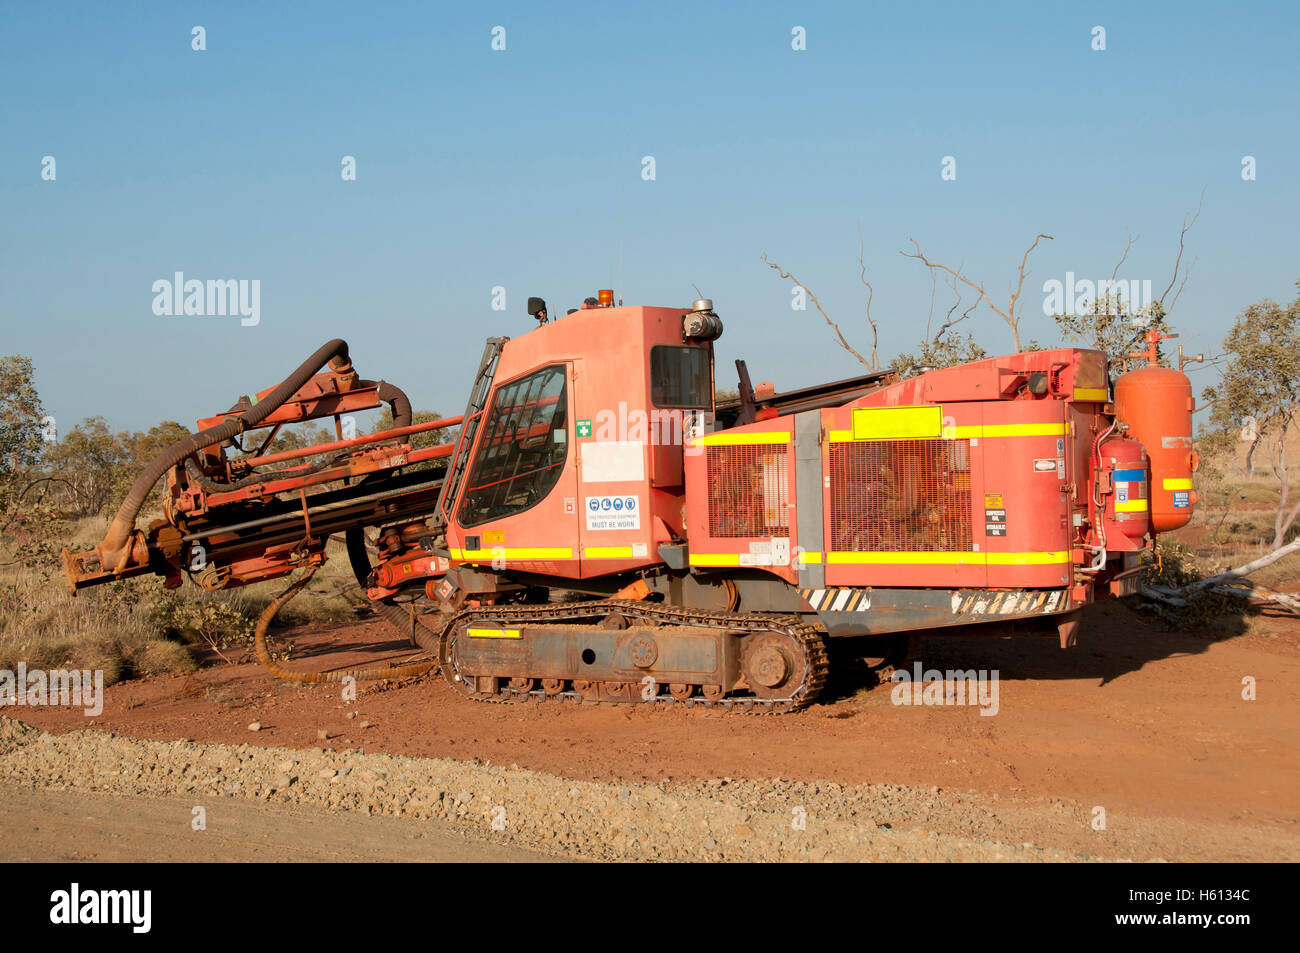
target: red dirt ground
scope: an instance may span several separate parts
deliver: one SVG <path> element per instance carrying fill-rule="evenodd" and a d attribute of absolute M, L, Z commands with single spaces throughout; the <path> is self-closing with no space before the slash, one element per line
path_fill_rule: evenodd
<path fill-rule="evenodd" d="M 338 685 L 304 687 L 272 680 L 258 664 L 212 665 L 195 674 L 120 683 L 107 690 L 104 712 L 89 725 L 136 737 L 307 748 L 323 746 L 519 765 L 568 777 L 606 780 L 711 777 L 785 778 L 936 786 L 1013 797 L 1058 797 L 1175 818 L 1280 825 L 1294 832 L 1300 805 L 1300 624 L 1291 619 L 1257 620 L 1251 632 L 1204 634 L 1169 631 L 1122 605 L 1112 602 L 1089 610 L 1077 649 L 1061 651 L 1054 640 L 923 638 L 919 656 L 927 667 L 1000 671 L 1000 713 L 982 717 L 977 708 L 895 707 L 888 686 L 870 689 L 841 677 L 817 705 L 790 716 L 753 716 L 560 702 L 486 705 L 461 699 L 437 677 L 361 686 L 357 702 L 345 706 Z M 379 620 L 290 631 L 296 650 L 288 668 L 304 671 L 368 666 L 412 655 Z M 55 732 L 89 726 L 80 710 L 23 708 L 6 713 Z M 1242 700 L 1243 677 L 1257 679 L 1258 700 Z"/>

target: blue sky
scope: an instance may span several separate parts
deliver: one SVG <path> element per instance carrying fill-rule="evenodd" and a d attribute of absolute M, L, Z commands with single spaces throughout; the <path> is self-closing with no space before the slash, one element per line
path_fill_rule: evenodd
<path fill-rule="evenodd" d="M 344 336 L 363 375 L 399 383 L 418 407 L 460 413 L 485 335 L 527 331 L 526 296 L 543 295 L 557 314 L 612 284 L 628 304 L 687 305 L 701 287 L 727 323 L 719 348 L 719 385 L 733 386 L 732 359 L 745 356 L 753 376 L 789 389 L 859 372 L 812 310 L 792 311 L 789 286 L 759 260 L 764 251 L 810 286 L 860 350 L 868 346 L 857 260 L 860 220 L 883 357 L 914 347 L 923 330 L 932 284 L 923 266 L 898 254 L 914 235 L 931 257 L 964 268 L 1003 300 L 1023 251 L 1040 230 L 1056 236 L 1031 257 L 1023 336 L 1056 340 L 1041 306 L 1045 279 L 1109 277 L 1130 230 L 1140 237 L 1119 277 L 1151 280 L 1158 296 L 1172 273 L 1180 225 L 1204 191 L 1204 212 L 1187 240 L 1194 273 L 1172 317 L 1189 349 L 1213 352 L 1236 313 L 1258 298 L 1292 299 L 1300 269 L 1296 253 L 1300 16 L 1296 3 L 1052 3 L 490 4 L 56 4 L 8 3 L 0 14 L 0 353 L 32 356 L 42 397 L 63 432 L 85 415 L 103 414 L 115 428 L 141 429 L 167 417 L 188 424 L 278 380 L 327 338 Z M 261 324 L 244 328 L 237 317 L 155 316 L 152 283 L 179 270 L 189 278 L 261 280 Z M 1005 325 L 984 308 L 966 325 L 991 352 L 1011 349 Z M 341 180 L 342 156 L 356 156 L 357 180 Z M 492 311 L 492 287 L 506 287 L 508 311 Z M 1244 155 L 1256 157 L 1257 180 L 1241 180 Z M 940 179 L 943 156 L 956 157 L 956 180 Z M 806 51 L 791 50 L 792 27 L 806 28 Z M 193 26 L 204 26 L 207 50 L 191 49 Z M 1093 51 L 1091 29 L 1106 28 L 1106 51 Z M 40 177 L 45 155 L 57 160 L 55 182 Z M 496 25 L 506 27 L 506 50 L 491 50 Z M 642 180 L 642 157 L 654 156 L 656 179 Z"/>

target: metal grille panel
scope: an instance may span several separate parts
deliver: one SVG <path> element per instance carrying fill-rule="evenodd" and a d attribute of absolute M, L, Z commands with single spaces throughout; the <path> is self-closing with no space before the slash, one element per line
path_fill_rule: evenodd
<path fill-rule="evenodd" d="M 833 443 L 830 448 L 830 550 L 839 552 L 966 551 L 972 550 L 970 453 L 968 440 L 936 440 L 860 441 Z"/>
<path fill-rule="evenodd" d="M 788 447 L 767 445 L 740 446 L 711 446 L 706 448 L 709 490 L 709 534 L 714 537 L 736 538 L 784 536 L 789 535 L 788 489 Z"/>

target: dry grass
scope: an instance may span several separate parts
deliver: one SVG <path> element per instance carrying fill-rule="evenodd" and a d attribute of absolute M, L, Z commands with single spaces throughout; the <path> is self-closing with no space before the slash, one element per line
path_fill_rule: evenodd
<path fill-rule="evenodd" d="M 254 620 L 287 583 L 279 580 L 219 593 L 208 593 L 188 583 L 178 590 L 166 590 L 157 577 L 144 577 L 81 591 L 75 598 L 66 592 L 57 555 L 65 544 L 75 551 L 86 550 L 101 540 L 108 520 L 93 518 L 46 525 L 36 532 L 17 526 L 0 543 L 0 669 L 15 670 L 20 661 L 34 669 L 77 668 L 103 671 L 106 685 L 130 677 L 190 671 L 196 667 L 192 644 L 233 650 L 225 655 L 234 662 L 248 653 Z M 277 622 L 293 625 L 347 621 L 356 617 L 352 602 L 344 592 L 352 581 L 340 549 L 331 548 L 331 563 L 314 578 L 310 587 L 281 612 Z M 283 646 L 277 654 L 289 654 Z"/>

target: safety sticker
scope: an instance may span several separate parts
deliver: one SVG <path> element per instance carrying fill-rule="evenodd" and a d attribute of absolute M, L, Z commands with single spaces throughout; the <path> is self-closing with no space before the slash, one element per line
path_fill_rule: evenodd
<path fill-rule="evenodd" d="M 640 530 L 639 502 L 637 497 L 618 495 L 585 497 L 586 528 L 591 531 L 604 530 Z"/>
<path fill-rule="evenodd" d="M 578 437 L 588 437 L 592 436 L 592 428 L 590 419 L 580 419 L 576 421 L 576 432 Z"/>
<path fill-rule="evenodd" d="M 985 507 L 999 508 L 1003 506 L 1003 494 L 986 493 L 984 497 Z"/>
<path fill-rule="evenodd" d="M 986 508 L 986 536 L 993 537 L 1006 537 L 1006 512 L 1004 508 Z"/>
<path fill-rule="evenodd" d="M 1055 458 L 1038 458 L 1034 460 L 1034 470 L 1037 472 L 1055 472 L 1057 469 L 1057 462 Z"/>
<path fill-rule="evenodd" d="M 1121 504 L 1128 502 L 1129 496 L 1129 488 L 1128 483 L 1120 483 L 1115 483 L 1116 502 Z"/>
<path fill-rule="evenodd" d="M 1174 491 L 1173 496 L 1173 506 L 1176 508 L 1190 508 L 1190 491 Z"/>

